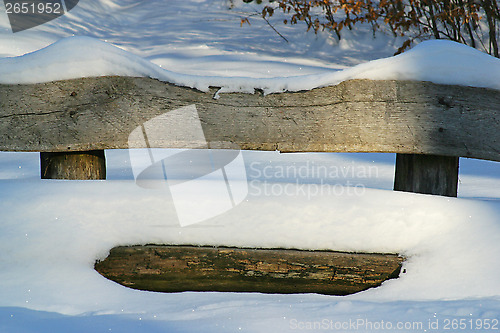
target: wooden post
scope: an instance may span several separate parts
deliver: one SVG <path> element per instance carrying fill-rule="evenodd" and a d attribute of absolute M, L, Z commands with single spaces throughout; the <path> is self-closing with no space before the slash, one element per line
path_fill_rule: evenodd
<path fill-rule="evenodd" d="M 401 191 L 457 197 L 459 158 L 446 156 L 432 155 L 400 154 L 396 154 L 396 168 L 395 175 L 394 190 Z"/>
<path fill-rule="evenodd" d="M 55 152 L 42 152 L 40 156 L 41 172 L 41 179 L 55 179 L 78 180 L 93 180 L 106 179 L 106 171 L 104 150 L 92 150 L 94 151 L 76 152 Z"/>

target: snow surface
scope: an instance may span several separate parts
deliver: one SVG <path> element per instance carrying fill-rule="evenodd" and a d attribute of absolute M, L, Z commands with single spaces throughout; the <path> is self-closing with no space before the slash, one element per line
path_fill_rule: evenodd
<path fill-rule="evenodd" d="M 172 197 L 166 189 L 145 189 L 135 184 L 128 151 L 107 151 L 108 180 L 89 182 L 40 181 L 38 153 L 0 153 L 0 332 L 293 332 L 297 331 L 382 332 L 449 332 L 444 324 L 459 320 L 476 324 L 500 319 L 500 170 L 499 163 L 462 159 L 458 199 L 391 191 L 394 171 L 394 154 L 281 154 L 270 152 L 243 152 L 247 174 L 248 196 L 244 202 L 225 213 L 188 227 L 179 226 Z M 0 12 L 0 81 L 4 83 L 40 82 L 73 77 L 116 74 L 154 77 L 204 90 L 209 86 L 222 86 L 224 91 L 252 91 L 256 87 L 271 92 L 303 89 L 336 83 L 349 78 L 410 79 L 498 88 L 499 60 L 461 45 L 440 41 L 425 42 L 403 55 L 391 57 L 399 41 L 379 33 L 374 41 L 369 28 L 347 33 L 340 43 L 323 32 L 317 36 L 300 27 L 275 25 L 291 42 L 282 41 L 261 19 L 250 17 L 251 25 L 240 27 L 240 18 L 259 11 L 259 7 L 236 1 L 208 0 L 174 1 L 90 0 L 81 2 L 70 13 L 44 25 L 16 34 L 10 32 L 6 15 Z M 149 243 L 188 244 L 388 252 L 399 253 L 407 257 L 401 278 L 384 283 L 381 287 L 350 296 L 237 294 L 233 293 L 186 293 L 164 294 L 131 290 L 106 280 L 93 270 L 95 260 L 104 258 L 112 246 Z M 212 189 L 218 182 L 211 178 L 198 182 L 200 189 Z M 334 326 L 349 323 L 344 329 Z M 329 171 L 327 179 L 320 170 Z"/>
<path fill-rule="evenodd" d="M 67 37 L 41 50 L 17 57 L 0 59 L 0 83 L 14 84 L 21 83 L 38 83 L 66 79 L 112 75 L 149 77 L 176 84 L 206 91 L 211 87 L 221 87 L 220 92 L 236 92 L 240 91 L 252 93 L 257 89 L 263 90 L 265 94 L 287 91 L 299 91 L 337 84 L 350 79 L 393 80 L 410 80 L 429 81 L 441 84 L 452 84 L 500 89 L 500 60 L 470 47 L 451 41 L 438 40 L 422 42 L 413 49 L 397 56 L 372 61 L 342 70 L 325 70 L 321 73 L 296 76 L 277 77 L 229 76 L 212 76 L 177 73 L 160 67 L 145 59 L 91 37 Z"/>
<path fill-rule="evenodd" d="M 245 202 L 227 213 L 188 228 L 178 226 L 172 200 L 164 191 L 139 188 L 131 176 L 127 151 L 107 151 L 111 179 L 103 182 L 38 181 L 38 154 L 3 153 L 6 166 L 2 171 L 1 211 L 2 217 L 0 250 L 2 323 L 8 332 L 25 326 L 38 332 L 43 330 L 32 328 L 30 322 L 46 324 L 47 332 L 83 324 L 91 330 L 109 328 L 123 332 L 133 332 L 142 329 L 161 332 L 183 331 L 232 332 L 240 328 L 253 332 L 291 332 L 296 322 L 322 321 L 326 319 L 342 322 L 356 320 L 427 323 L 438 318 L 443 326 L 445 319 L 479 319 L 498 318 L 500 311 L 498 280 L 499 268 L 495 263 L 500 253 L 499 209 L 500 183 L 498 166 L 465 159 L 460 188 L 461 199 L 391 192 L 394 156 L 370 154 L 300 154 L 293 156 L 274 153 L 244 152 L 251 189 Z M 311 295 L 277 295 L 210 293 L 159 294 L 129 290 L 104 279 L 92 269 L 95 258 L 103 258 L 113 245 L 142 244 L 146 243 L 229 245 L 360 251 L 396 252 L 408 256 L 401 279 L 385 282 L 383 287 L 346 297 Z M 325 165 L 346 175 L 331 178 L 323 185 L 324 195 L 315 195 L 314 188 L 321 180 L 313 175 Z M 264 193 L 265 188 L 276 184 L 293 189 L 305 183 L 305 192 Z M 298 170 L 310 170 L 297 178 L 290 174 L 279 177 L 280 171 L 292 164 Z M 473 178 L 491 171 L 487 184 L 480 184 Z M 466 199 L 484 195 L 488 200 Z M 326 187 L 335 189 L 328 193 Z"/>

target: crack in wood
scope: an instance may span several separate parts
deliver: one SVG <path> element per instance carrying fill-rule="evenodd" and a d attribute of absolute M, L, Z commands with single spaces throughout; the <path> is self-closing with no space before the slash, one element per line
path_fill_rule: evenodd
<path fill-rule="evenodd" d="M 15 114 L 2 115 L 1 114 L 0 119 L 7 118 L 23 117 L 36 116 L 40 116 L 49 115 L 57 113 L 63 113 L 67 111 L 61 110 L 56 110 L 56 111 L 36 112 L 31 112 Z"/>

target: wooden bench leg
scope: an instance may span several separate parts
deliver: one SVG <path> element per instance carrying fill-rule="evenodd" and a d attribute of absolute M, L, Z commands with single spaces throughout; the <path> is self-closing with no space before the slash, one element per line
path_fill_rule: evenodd
<path fill-rule="evenodd" d="M 40 154 L 41 176 L 42 179 L 56 179 L 79 180 L 93 180 L 106 179 L 106 167 L 104 150 L 92 150 L 94 151 L 54 153 L 50 152 L 43 152 Z"/>
<path fill-rule="evenodd" d="M 396 159 L 396 170 L 395 175 L 394 190 L 401 191 L 457 197 L 459 158 L 446 156 L 434 155 L 397 154 Z"/>

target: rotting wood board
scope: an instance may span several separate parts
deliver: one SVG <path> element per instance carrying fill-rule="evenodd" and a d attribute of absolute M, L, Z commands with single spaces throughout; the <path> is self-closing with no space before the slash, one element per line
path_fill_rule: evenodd
<path fill-rule="evenodd" d="M 163 292 L 202 291 L 284 293 L 315 293 L 333 295 L 347 295 L 378 286 L 384 281 L 399 276 L 403 258 L 393 254 L 367 254 L 324 251 L 310 251 L 275 249 L 256 249 L 147 245 L 149 246 L 114 247 L 106 259 L 95 264 L 95 269 L 105 277 L 125 286 L 136 289 Z"/>

